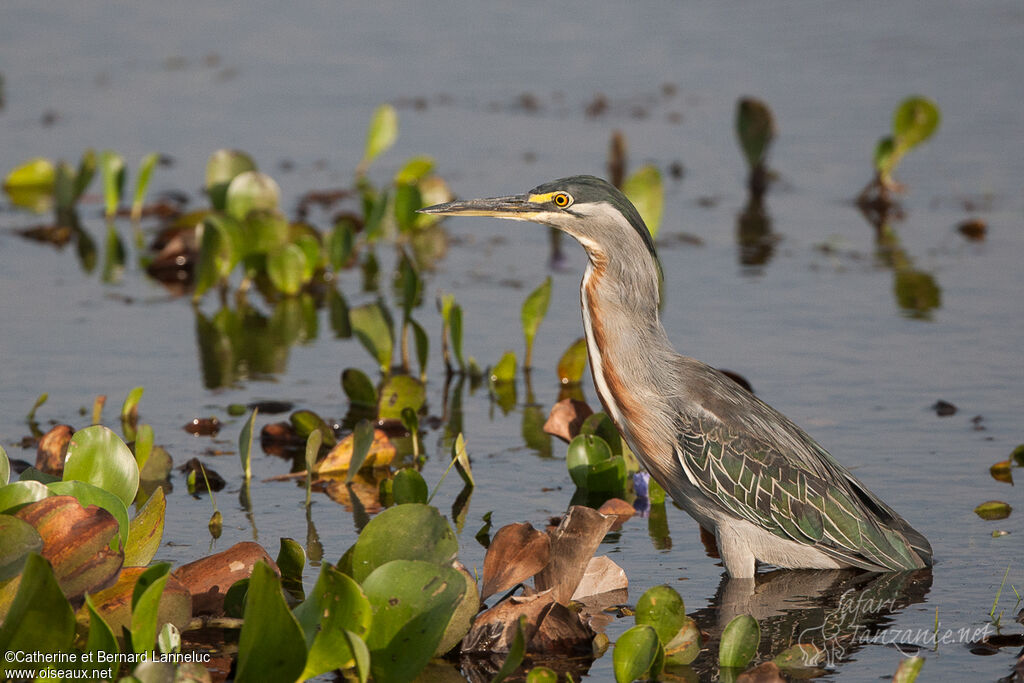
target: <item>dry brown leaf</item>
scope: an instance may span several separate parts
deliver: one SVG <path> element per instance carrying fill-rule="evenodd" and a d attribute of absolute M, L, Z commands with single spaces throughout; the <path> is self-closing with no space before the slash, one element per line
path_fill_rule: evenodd
<path fill-rule="evenodd" d="M 602 514 L 615 516 L 617 518 L 611 530 L 617 530 L 621 529 L 622 525 L 635 514 L 635 510 L 633 506 L 625 500 L 618 498 L 612 498 L 604 502 L 598 510 Z"/>
<path fill-rule="evenodd" d="M 588 655 L 592 653 L 591 642 L 595 634 L 591 628 L 582 622 L 579 614 L 558 603 L 551 603 L 540 616 L 540 622 L 536 631 L 528 641 L 527 649 L 529 653 L 572 655 Z"/>
<path fill-rule="evenodd" d="M 528 596 L 514 596 L 477 615 L 469 632 L 463 641 L 461 652 L 488 654 L 494 652 L 507 652 L 515 637 L 519 616 L 526 616 L 524 635 L 528 644 L 538 630 L 541 614 L 553 603 L 553 596 L 549 591 Z"/>
<path fill-rule="evenodd" d="M 131 623 L 132 600 L 135 585 L 139 577 L 148 568 L 142 567 L 126 567 L 121 572 L 116 583 L 112 586 L 96 593 L 90 593 L 90 600 L 116 636 L 120 636 L 124 627 L 129 627 Z M 165 623 L 171 622 L 181 631 L 185 631 L 192 617 L 192 605 L 187 588 L 172 576 L 168 577 L 158 604 L 158 627 Z M 83 606 L 80 611 L 80 615 L 87 613 L 87 608 Z"/>
<path fill-rule="evenodd" d="M 335 472 L 344 472 L 348 470 L 352 456 L 354 441 L 354 434 L 350 434 L 335 446 L 317 465 L 315 470 L 318 475 L 323 475 Z M 368 468 L 387 467 L 396 456 L 397 451 L 384 431 L 375 428 L 373 441 L 368 453 L 360 469 Z"/>
<path fill-rule="evenodd" d="M 786 679 L 782 677 L 779 667 L 773 662 L 769 661 L 761 664 L 740 674 L 736 679 L 736 683 L 785 683 Z"/>
<path fill-rule="evenodd" d="M 279 573 L 276 563 L 262 546 L 254 542 L 240 542 L 224 551 L 202 558 L 177 568 L 171 576 L 185 586 L 191 595 L 194 614 L 221 614 L 223 610 L 223 600 L 228 589 L 237 581 L 249 577 L 256 562 L 264 560 L 275 572 Z"/>
<path fill-rule="evenodd" d="M 40 438 L 38 445 L 35 468 L 59 477 L 63 472 L 64 462 L 71 436 L 74 431 L 71 426 L 64 424 L 58 424 Z"/>
<path fill-rule="evenodd" d="M 354 495 L 364 510 L 369 514 L 374 514 L 382 509 L 379 496 L 380 492 L 380 482 L 388 476 L 388 470 L 373 470 L 357 473 L 351 482 L 347 483 L 343 480 L 337 479 L 326 480 L 325 492 L 332 500 L 343 505 L 348 511 L 353 509 L 352 495 Z"/>
<path fill-rule="evenodd" d="M 572 506 L 557 527 L 549 532 L 551 539 L 551 559 L 547 566 L 535 576 L 535 584 L 538 591 L 552 590 L 555 601 L 567 605 L 585 573 L 587 565 L 600 543 L 615 521 L 614 517 L 606 516 L 591 508 L 583 506 Z"/>
<path fill-rule="evenodd" d="M 589 406 L 584 402 L 573 399 L 564 399 L 554 405 L 543 427 L 543 431 L 568 442 L 577 435 L 585 419 L 593 413 Z"/>
<path fill-rule="evenodd" d="M 572 596 L 572 600 L 586 602 L 590 601 L 587 599 L 606 593 L 628 589 L 628 580 L 623 569 L 607 556 L 592 557 L 586 567 L 583 577 Z"/>
<path fill-rule="evenodd" d="M 481 600 L 485 600 L 496 593 L 507 589 L 535 575 L 548 564 L 550 557 L 550 538 L 545 532 L 534 529 L 529 523 L 508 524 L 497 531 L 492 539 L 484 560 Z"/>

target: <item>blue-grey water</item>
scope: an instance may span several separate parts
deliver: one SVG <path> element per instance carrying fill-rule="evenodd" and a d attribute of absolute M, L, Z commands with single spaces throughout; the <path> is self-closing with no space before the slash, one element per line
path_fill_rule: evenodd
<path fill-rule="evenodd" d="M 1024 579 L 1020 490 L 990 478 L 988 468 L 1024 441 L 1022 261 L 1024 249 L 1024 119 L 1021 115 L 1024 9 L 1019 2 L 850 3 L 815 6 L 797 2 L 457 3 L 442 10 L 425 3 L 74 3 L 8 1 L 0 10 L 0 171 L 34 155 L 75 160 L 86 147 L 117 149 L 133 167 L 150 150 L 174 157 L 154 174 L 153 191 L 184 190 L 198 207 L 206 157 L 220 146 L 244 149 L 281 184 L 286 208 L 307 190 L 350 185 L 371 111 L 382 101 L 399 105 L 402 136 L 370 173 L 384 183 L 409 155 L 429 154 L 457 194 L 464 197 L 517 193 L 553 178 L 581 172 L 603 174 L 611 131 L 625 133 L 631 164 L 683 165 L 683 178 L 666 178 L 665 211 L 659 241 L 665 276 L 664 322 L 679 351 L 744 374 L 762 398 L 798 422 L 931 540 L 937 562 L 927 596 L 895 614 L 890 629 L 921 629 L 983 627 L 1005 571 L 1010 568 L 998 610 L 1009 634 Z M 145 386 L 140 414 L 179 463 L 198 455 L 230 481 L 218 498 L 226 526 L 215 550 L 255 536 L 275 553 L 279 536 L 307 538 L 302 490 L 284 482 L 254 484 L 255 530 L 237 503 L 238 458 L 202 455 L 212 448 L 232 451 L 242 422 L 224 415 L 227 403 L 282 398 L 327 416 L 341 417 L 347 408 L 337 377 L 346 366 L 373 372 L 372 359 L 354 340 L 336 340 L 322 311 L 318 334 L 289 349 L 283 371 L 214 391 L 203 388 L 192 307 L 145 277 L 134 255 L 120 283 L 109 285 L 80 269 L 73 253 L 25 242 L 12 230 L 48 220 L 13 209 L 1 199 L 0 223 L 0 439 L 13 458 L 34 459 L 17 445 L 28 430 L 23 417 L 41 391 L 51 395 L 38 418 L 82 427 L 95 394 L 109 395 L 108 423 L 130 387 Z M 448 222 L 449 251 L 427 279 L 426 299 L 451 291 L 464 309 L 466 351 L 487 366 L 508 347 L 522 353 L 518 305 L 547 274 L 554 276 L 551 309 L 537 337 L 533 390 L 544 411 L 558 398 L 555 362 L 581 332 L 577 289 L 583 251 L 566 241 L 566 267 L 549 269 L 547 232 L 538 226 L 468 219 Z M 464 563 L 480 567 L 484 551 L 473 539 L 483 513 L 494 510 L 494 527 L 525 519 L 537 524 L 564 510 L 573 491 L 557 441 L 552 459 L 539 458 L 521 438 L 522 405 L 504 416 L 482 390 L 464 397 L 464 428 L 478 483 L 460 539 Z M 941 304 L 924 320 L 905 314 L 894 295 L 894 272 L 876 256 L 875 232 L 850 202 L 870 176 L 872 150 L 900 99 L 915 92 L 934 98 L 943 112 L 938 135 L 906 158 L 896 175 L 907 187 L 904 221 L 893 224 L 905 256 L 941 288 Z M 656 550 L 640 518 L 604 547 L 631 578 L 631 600 L 659 582 L 676 586 L 692 611 L 710 604 L 723 570 L 704 554 L 694 521 L 670 506 L 671 550 Z M 745 203 L 744 164 L 733 135 L 733 106 L 743 94 L 764 98 L 775 112 L 779 133 L 769 161 L 780 177 L 765 203 L 778 241 L 768 263 L 751 268 L 739 264 L 736 223 Z M 208 501 L 191 499 L 176 472 L 160 559 L 182 564 L 209 552 Z M 984 658 L 959 641 L 924 653 L 926 680 L 989 680 L 1009 674 L 1014 647 Z M 312 508 L 326 560 L 335 561 L 356 536 L 351 514 L 321 495 Z M 890 676 L 903 656 L 893 647 L 869 644 L 832 670 L 836 680 L 875 680 Z M 416 313 L 434 340 L 429 391 L 431 414 L 441 413 L 440 321 L 429 303 Z M 194 416 L 212 414 L 227 423 L 217 440 L 194 438 L 180 428 Z M 446 463 L 439 432 L 428 432 L 426 480 L 435 485 Z M 98 182 L 83 207 L 84 227 L 102 244 Z M 1002 522 L 981 521 L 971 510 L 991 498 L 1018 508 Z M 988 223 L 987 240 L 967 243 L 954 227 L 970 217 Z M 257 480 L 288 471 L 288 462 L 259 453 L 254 464 Z M 360 291 L 358 273 L 345 273 L 339 286 L 352 305 L 375 298 Z M 958 405 L 957 415 L 940 419 L 929 407 L 940 398 Z M 444 510 L 460 489 L 452 476 L 437 494 Z M 592 680 L 612 679 L 608 654 L 591 668 Z M 608 102 L 603 114 L 588 117 L 586 107 L 600 95 Z M 627 617 L 609 627 L 612 640 L 633 622 Z M 392 255 L 379 253 L 386 274 Z M 213 296 L 200 309 L 214 313 Z"/>

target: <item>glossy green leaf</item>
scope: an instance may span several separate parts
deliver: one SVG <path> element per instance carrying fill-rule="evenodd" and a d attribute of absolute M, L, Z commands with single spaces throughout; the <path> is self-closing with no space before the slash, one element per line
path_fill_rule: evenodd
<path fill-rule="evenodd" d="M 476 578 L 464 568 L 456 569 L 464 581 L 465 591 L 454 612 L 434 653 L 435 657 L 443 657 L 459 645 L 468 633 L 477 614 L 480 610 L 481 604 L 480 595 Z"/>
<path fill-rule="evenodd" d="M 109 655 L 114 655 L 120 653 L 118 642 L 112 630 L 95 606 L 90 595 L 85 594 L 85 604 L 89 614 L 89 627 L 85 651 L 93 653 L 93 661 L 98 661 L 95 653 L 103 652 Z"/>
<path fill-rule="evenodd" d="M 306 498 L 305 505 L 310 506 L 312 479 L 315 471 L 315 467 L 323 439 L 321 430 L 313 430 L 307 437 L 305 452 L 305 464 L 306 474 L 305 478 Z"/>
<path fill-rule="evenodd" d="M 101 152 L 99 163 L 100 170 L 103 183 L 105 210 L 107 218 L 116 215 L 122 194 L 125 178 L 125 166 L 123 158 L 116 152 L 108 149 Z"/>
<path fill-rule="evenodd" d="M 580 428 L 579 434 L 591 434 L 601 437 L 607 443 L 613 454 L 617 455 L 622 454 L 622 440 L 616 426 L 609 416 L 603 412 L 599 412 L 591 415 L 586 418 Z"/>
<path fill-rule="evenodd" d="M 413 468 L 404 468 L 398 472 L 394 478 L 392 492 L 394 501 L 396 505 L 409 504 L 423 504 L 427 502 L 429 493 L 427 485 L 421 474 Z"/>
<path fill-rule="evenodd" d="M 0 444 L 0 488 L 8 484 L 10 479 L 10 463 L 5 449 Z"/>
<path fill-rule="evenodd" d="M 509 648 L 508 652 L 502 666 L 490 683 L 500 683 L 505 680 L 515 672 L 523 662 L 526 651 L 526 644 L 525 631 L 527 624 L 525 615 L 520 615 L 517 621 L 515 634 Z"/>
<path fill-rule="evenodd" d="M 636 606 L 635 613 L 636 623 L 649 625 L 654 628 L 661 643 L 666 646 L 677 634 L 683 626 L 686 618 L 684 601 L 675 589 L 667 585 L 659 585 L 648 589 L 641 597 Z"/>
<path fill-rule="evenodd" d="M 774 139 L 775 133 L 775 123 L 771 110 L 765 102 L 754 98 L 741 98 L 737 104 L 736 121 L 736 130 L 740 145 L 748 164 L 752 168 L 764 165 L 768 150 Z"/>
<path fill-rule="evenodd" d="M 656 672 L 651 671 L 658 657 L 661 646 L 657 634 L 653 628 L 647 625 L 637 625 L 624 632 L 616 642 L 613 652 L 613 669 L 617 683 L 629 683 L 642 678 L 656 678 L 660 671 Z"/>
<path fill-rule="evenodd" d="M 199 246 L 199 252 L 195 269 L 195 281 L 193 299 L 198 300 L 206 291 L 222 282 L 229 274 L 232 267 L 232 246 L 227 233 L 219 222 L 208 219 L 197 227 L 196 236 Z"/>
<path fill-rule="evenodd" d="M 138 404 L 144 393 L 144 388 L 140 386 L 134 388 L 129 391 L 122 405 L 120 417 L 124 421 L 133 421 L 137 418 L 138 410 Z"/>
<path fill-rule="evenodd" d="M 388 372 L 391 366 L 394 342 L 392 329 L 388 316 L 380 303 L 373 303 L 350 309 L 349 316 L 353 332 L 363 345 L 377 361 L 382 372 Z"/>
<path fill-rule="evenodd" d="M 72 608 L 57 582 L 50 564 L 40 554 L 32 553 L 26 559 L 17 592 L 0 629 L 0 650 L 6 653 L 19 651 L 29 653 L 37 652 L 48 653 L 69 651 L 76 626 Z M 13 667 L 10 663 L 0 663 L 0 672 L 6 673 Z M 20 668 L 21 664 L 13 664 Z"/>
<path fill-rule="evenodd" d="M 302 250 L 296 244 L 287 244 L 267 255 L 267 273 L 272 283 L 277 290 L 288 296 L 293 296 L 299 293 L 305 280 L 306 256 Z"/>
<path fill-rule="evenodd" d="M 991 500 L 983 503 L 977 506 L 974 510 L 976 515 L 985 520 L 992 521 L 1008 518 L 1012 511 L 1012 507 L 1008 504 L 1002 501 Z"/>
<path fill-rule="evenodd" d="M 372 616 L 371 605 L 356 582 L 326 562 L 322 567 L 316 583 L 305 601 L 295 608 L 294 614 L 303 630 L 309 652 L 301 678 L 306 679 L 337 669 L 351 668 L 357 664 L 357 653 L 353 651 L 351 638 L 345 633 L 355 634 L 361 641 L 368 634 Z"/>
<path fill-rule="evenodd" d="M 570 442 L 566 456 L 566 465 L 573 482 L 580 488 L 587 488 L 589 474 L 593 466 L 611 460 L 613 455 L 609 446 L 601 437 L 590 434 L 579 434 Z"/>
<path fill-rule="evenodd" d="M 72 200 L 77 202 L 81 197 L 92 181 L 95 176 L 97 168 L 97 156 L 94 150 L 90 148 L 84 151 L 80 160 L 75 176 L 72 190 L 73 194 Z"/>
<path fill-rule="evenodd" d="M 417 379 L 407 375 L 391 375 L 381 388 L 378 403 L 378 418 L 383 419 L 400 420 L 403 409 L 409 408 L 418 413 L 425 402 L 426 394 L 424 384 Z"/>
<path fill-rule="evenodd" d="M 693 662 L 701 652 L 701 639 L 700 630 L 695 621 L 689 617 L 684 617 L 682 626 L 675 636 L 664 645 L 665 655 L 665 663 L 673 665 L 687 665 Z"/>
<path fill-rule="evenodd" d="M 22 480 L 0 487 L 0 513 L 11 514 L 27 504 L 41 500 L 51 495 L 46 485 L 38 481 L 28 480 Z"/>
<path fill-rule="evenodd" d="M 528 671 L 526 678 L 526 683 L 558 683 L 559 677 L 555 671 L 545 666 L 535 666 Z"/>
<path fill-rule="evenodd" d="M 925 661 L 924 657 L 918 656 L 912 656 L 902 659 L 892 679 L 892 683 L 912 683 L 916 680 L 922 669 Z"/>
<path fill-rule="evenodd" d="M 500 383 L 503 382 L 511 382 L 515 380 L 516 374 L 516 357 L 514 352 L 510 350 L 505 352 L 499 361 L 491 370 L 490 378 L 492 382 Z"/>
<path fill-rule="evenodd" d="M 453 303 L 449 316 L 449 326 L 450 340 L 452 352 L 456 360 L 457 366 L 461 369 L 465 368 L 462 349 L 463 332 L 462 311 L 461 306 Z"/>
<path fill-rule="evenodd" d="M 551 297 L 552 281 L 549 275 L 542 284 L 528 295 L 521 308 L 521 321 L 525 342 L 525 350 L 524 367 L 528 368 L 532 367 L 532 354 L 534 341 L 539 327 L 547 313 Z"/>
<path fill-rule="evenodd" d="M 394 560 L 381 566 L 366 577 L 361 585 L 373 609 L 373 618 L 366 641 L 371 654 L 371 666 L 374 680 L 378 683 L 402 683 L 413 680 L 425 666 L 437 648 L 448 624 L 465 591 L 465 582 L 461 574 L 455 569 L 420 560 Z"/>
<path fill-rule="evenodd" d="M 423 284 L 422 280 L 415 265 L 404 249 L 402 251 L 396 271 L 396 293 L 400 299 L 404 320 L 408 321 L 414 308 L 419 305 Z"/>
<path fill-rule="evenodd" d="M 127 544 L 130 532 L 130 523 L 126 506 L 118 496 L 93 484 L 87 482 L 75 480 L 65 480 L 48 484 L 47 487 L 53 495 L 68 496 L 74 497 L 84 507 L 91 505 L 96 505 L 108 511 L 118 523 L 119 527 L 118 538 L 119 547 L 112 546 L 115 550 L 122 548 Z"/>
<path fill-rule="evenodd" d="M 334 432 L 330 425 L 322 418 L 314 412 L 309 410 L 297 410 L 290 415 L 289 420 L 297 435 L 303 439 L 307 439 L 313 431 L 320 431 L 323 444 L 329 447 L 333 447 L 337 442 Z"/>
<path fill-rule="evenodd" d="M 267 175 L 256 171 L 246 171 L 237 175 L 229 184 L 226 191 L 225 206 L 226 213 L 237 221 L 244 221 L 250 212 L 254 210 L 263 210 L 274 211 L 278 209 L 280 197 L 280 188 L 274 179 Z"/>
<path fill-rule="evenodd" d="M 426 381 L 427 373 L 427 366 L 429 358 L 429 337 L 425 329 L 419 323 L 414 320 L 410 319 L 408 324 L 412 327 L 417 359 L 420 369 L 420 377 L 421 381 Z"/>
<path fill-rule="evenodd" d="M 44 191 L 48 193 L 52 192 L 55 180 L 56 168 L 52 161 L 41 157 L 37 157 L 24 162 L 10 171 L 5 178 L 3 184 L 4 190 L 9 192 L 13 190 L 34 189 Z"/>
<path fill-rule="evenodd" d="M 21 572 L 29 554 L 42 552 L 43 541 L 37 530 L 31 525 L 19 518 L 9 515 L 0 515 L 0 584 L 17 575 Z"/>
<path fill-rule="evenodd" d="M 138 578 L 133 589 L 131 620 L 131 641 L 133 650 L 137 653 L 149 652 L 153 650 L 158 630 L 160 626 L 158 622 L 158 611 L 160 600 L 170 574 L 171 564 L 166 562 L 156 564 L 146 569 Z"/>
<path fill-rule="evenodd" d="M 251 455 L 254 432 L 254 427 L 255 419 L 258 413 L 258 408 L 253 408 L 240 433 L 238 442 L 241 461 L 245 481 L 248 482 L 251 478 Z"/>
<path fill-rule="evenodd" d="M 435 508 L 421 504 L 407 504 L 394 506 L 380 513 L 366 525 L 353 547 L 351 559 L 352 577 L 360 583 L 374 570 L 390 561 L 403 559 L 428 561 L 437 564 L 450 564 L 458 552 L 458 544 L 450 525 Z"/>
<path fill-rule="evenodd" d="M 133 454 L 120 438 L 108 428 L 100 425 L 94 425 L 81 430 L 72 435 L 68 448 L 63 475 L 64 481 L 75 480 L 83 481 L 115 494 L 127 507 L 134 499 L 138 488 L 139 478 L 139 470 Z"/>
<path fill-rule="evenodd" d="M 379 106 L 374 112 L 369 125 L 366 138 L 366 144 L 363 158 L 359 165 L 358 173 L 363 173 L 376 158 L 390 148 L 398 138 L 398 114 L 394 107 L 388 104 Z"/>
<path fill-rule="evenodd" d="M 162 446 L 154 446 L 147 460 L 140 473 L 140 482 L 162 482 L 168 479 L 173 462 L 168 452 Z"/>
<path fill-rule="evenodd" d="M 154 434 L 151 426 L 147 424 L 142 424 L 137 428 L 133 445 L 133 450 L 137 465 L 140 471 L 140 477 L 153 451 Z"/>
<path fill-rule="evenodd" d="M 342 219 L 337 222 L 331 231 L 326 234 L 324 248 L 328 263 L 335 272 L 339 272 L 350 264 L 355 248 L 355 230 L 350 220 Z"/>
<path fill-rule="evenodd" d="M 162 487 L 158 487 L 131 521 L 129 527 L 128 541 L 124 549 L 124 566 L 147 566 L 152 560 L 159 548 L 164 528 L 166 505 L 165 495 Z"/>
<path fill-rule="evenodd" d="M 375 436 L 375 431 L 371 423 L 367 420 L 363 419 L 358 422 L 355 427 L 353 433 L 353 441 L 352 452 L 346 477 L 346 483 L 351 482 L 363 464 L 372 446 Z"/>
<path fill-rule="evenodd" d="M 930 138 L 939 126 L 940 120 L 939 107 L 931 100 L 921 96 L 913 96 L 904 100 L 894 112 L 892 125 L 897 144 L 908 149 L 912 148 Z"/>
<path fill-rule="evenodd" d="M 428 156 L 418 156 L 409 158 L 400 170 L 395 174 L 394 181 L 396 185 L 417 183 L 431 173 L 434 167 L 434 160 Z"/>
<path fill-rule="evenodd" d="M 131 211 L 131 216 L 133 221 L 138 221 L 141 217 L 145 198 L 153 171 L 159 158 L 159 154 L 155 153 L 151 153 L 144 156 L 140 163 L 133 199 Z"/>
<path fill-rule="evenodd" d="M 285 601 L 278 578 L 271 568 L 261 561 L 254 566 L 249 582 L 244 613 L 244 624 L 239 635 L 238 656 L 235 680 L 244 683 L 248 681 L 294 681 L 300 676 L 305 666 L 307 650 L 304 634 L 298 622 Z"/>
<path fill-rule="evenodd" d="M 456 467 L 466 486 L 475 486 L 475 482 L 472 473 L 471 466 L 463 435 L 459 433 L 452 447 L 452 456 Z"/>
<path fill-rule="evenodd" d="M 221 211 L 225 209 L 227 188 L 232 180 L 238 175 L 244 172 L 256 170 L 256 163 L 245 153 L 237 150 L 219 149 L 212 154 L 207 162 L 205 174 L 205 189 L 210 198 L 214 209 Z"/>
<path fill-rule="evenodd" d="M 369 377 L 361 371 L 355 368 L 346 368 L 341 375 L 341 387 L 352 405 L 364 407 L 377 406 L 377 392 Z"/>
<path fill-rule="evenodd" d="M 726 625 L 721 637 L 718 660 L 721 667 L 734 668 L 745 668 L 756 654 L 760 639 L 760 628 L 757 621 L 751 615 L 740 615 L 735 617 Z"/>
<path fill-rule="evenodd" d="M 418 215 L 417 211 L 424 206 L 420 192 L 416 185 L 402 184 L 397 187 L 394 194 L 394 209 L 395 221 L 400 231 L 404 233 L 410 232 L 416 227 Z"/>
<path fill-rule="evenodd" d="M 280 541 L 279 551 L 276 561 L 280 574 L 282 585 L 287 591 L 300 600 L 304 598 L 304 594 L 302 582 L 303 571 L 306 564 L 306 555 L 303 546 L 293 539 L 282 537 Z"/>
<path fill-rule="evenodd" d="M 580 337 L 569 346 L 560 358 L 557 367 L 558 378 L 561 383 L 571 385 L 579 384 L 587 363 L 587 350 L 585 338 Z"/>
<path fill-rule="evenodd" d="M 647 227 L 653 239 L 657 237 L 662 217 L 664 199 L 663 194 L 663 185 L 660 171 L 654 165 L 647 165 L 639 169 L 624 181 L 623 192 L 636 208 Z"/>
<path fill-rule="evenodd" d="M 278 251 L 285 246 L 290 243 L 290 226 L 287 220 L 278 211 L 261 208 L 257 208 L 250 211 L 241 222 L 225 217 L 229 225 L 237 227 L 238 238 L 234 239 L 234 232 L 231 238 L 238 244 L 237 248 L 240 257 L 250 257 L 254 255 L 267 254 Z"/>

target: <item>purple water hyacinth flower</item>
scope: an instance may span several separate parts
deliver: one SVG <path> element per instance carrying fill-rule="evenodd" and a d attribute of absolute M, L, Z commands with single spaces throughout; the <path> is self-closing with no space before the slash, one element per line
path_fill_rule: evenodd
<path fill-rule="evenodd" d="M 647 517 L 650 511 L 649 488 L 650 475 L 646 472 L 638 472 L 633 475 L 633 488 L 636 495 L 636 498 L 633 504 L 635 509 L 640 517 Z"/>

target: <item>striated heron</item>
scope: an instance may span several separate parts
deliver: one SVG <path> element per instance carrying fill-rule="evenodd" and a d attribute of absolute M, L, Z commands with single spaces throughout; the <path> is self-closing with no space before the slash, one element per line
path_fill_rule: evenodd
<path fill-rule="evenodd" d="M 856 567 L 872 571 L 894 571 L 932 566 L 930 543 L 793 422 L 708 365 L 675 352 L 659 319 L 660 269 L 652 239 L 638 211 L 616 187 L 594 176 L 574 176 L 544 184 L 523 195 L 450 202 L 421 209 L 428 214 L 496 217 L 541 223 L 568 233 L 585 248 L 589 261 L 581 285 L 582 315 L 593 378 L 603 406 L 637 457 L 674 500 L 715 536 L 723 563 L 731 578 L 753 578 L 756 561 L 787 568 L 831 568 Z"/>

